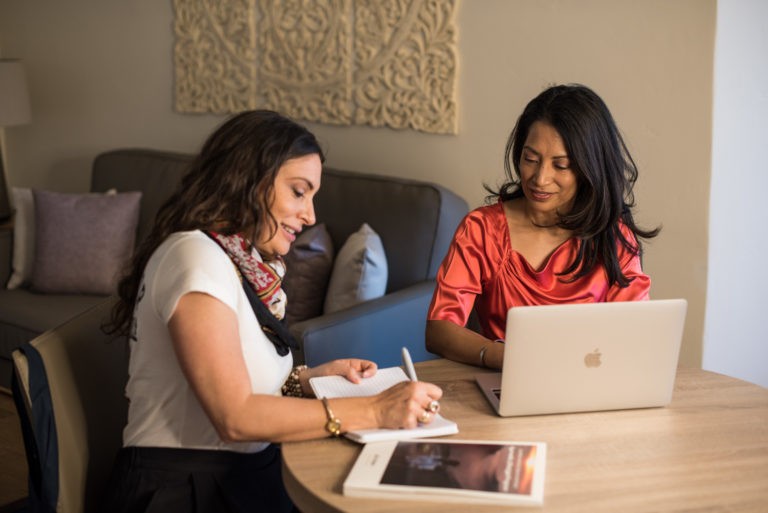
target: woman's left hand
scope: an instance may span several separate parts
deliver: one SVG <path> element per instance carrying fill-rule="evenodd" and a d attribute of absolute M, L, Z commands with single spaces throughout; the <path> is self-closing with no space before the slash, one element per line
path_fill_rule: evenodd
<path fill-rule="evenodd" d="M 353 383 L 358 383 L 364 378 L 373 376 L 377 370 L 377 365 L 373 361 L 352 358 L 335 360 L 310 368 L 300 374 L 299 378 L 305 395 L 313 395 L 309 383 L 309 378 L 322 376 L 337 375 L 342 376 Z"/>

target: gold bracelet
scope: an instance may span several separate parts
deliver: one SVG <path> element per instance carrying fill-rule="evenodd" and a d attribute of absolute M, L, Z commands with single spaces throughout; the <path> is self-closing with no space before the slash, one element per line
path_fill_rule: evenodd
<path fill-rule="evenodd" d="M 306 365 L 298 365 L 300 366 L 295 366 L 285 382 L 282 386 L 281 391 L 284 396 L 300 397 L 304 397 L 305 395 L 303 391 L 299 377 L 304 370 L 308 368 Z"/>

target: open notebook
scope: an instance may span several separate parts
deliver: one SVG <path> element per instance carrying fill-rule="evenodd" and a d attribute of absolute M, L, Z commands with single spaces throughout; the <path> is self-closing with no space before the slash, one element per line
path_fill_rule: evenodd
<path fill-rule="evenodd" d="M 489 373 L 476 375 L 476 382 L 500 416 L 530 415 L 664 406 L 671 401 L 687 307 L 685 299 L 647 301 L 512 307 L 508 314 L 502 373 Z"/>
<path fill-rule="evenodd" d="M 391 367 L 378 370 L 374 376 L 364 379 L 360 384 L 355 384 L 340 376 L 326 376 L 310 378 L 310 384 L 315 394 L 319 398 L 363 397 L 375 395 L 398 383 L 409 379 L 401 367 Z M 354 441 L 362 443 L 391 440 L 405 440 L 415 438 L 435 437 L 458 433 L 458 427 L 456 423 L 447 419 L 436 413 L 433 419 L 429 424 L 420 425 L 413 429 L 372 429 L 346 432 L 344 436 Z"/>

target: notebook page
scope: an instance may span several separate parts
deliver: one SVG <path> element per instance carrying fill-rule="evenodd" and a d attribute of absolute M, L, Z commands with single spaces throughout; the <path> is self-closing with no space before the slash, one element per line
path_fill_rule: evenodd
<path fill-rule="evenodd" d="M 310 384 L 317 398 L 326 397 L 330 399 L 341 397 L 363 397 L 377 394 L 400 382 L 410 380 L 401 367 L 391 367 L 378 370 L 374 376 L 364 379 L 360 384 L 355 384 L 340 376 L 326 376 L 310 378 Z M 456 423 L 445 418 L 436 413 L 432 422 L 412 429 L 372 429 L 346 432 L 344 436 L 349 439 L 359 443 L 387 440 L 402 440 L 427 437 L 443 436 L 458 433 L 458 427 Z"/>
<path fill-rule="evenodd" d="M 408 377 L 400 367 L 389 367 L 391 368 L 379 369 L 375 375 L 364 379 L 358 384 L 353 383 L 341 376 L 326 376 L 310 378 L 310 384 L 315 394 L 318 398 L 323 397 L 331 398 L 344 397 L 359 397 L 375 395 L 402 381 L 407 381 Z"/>

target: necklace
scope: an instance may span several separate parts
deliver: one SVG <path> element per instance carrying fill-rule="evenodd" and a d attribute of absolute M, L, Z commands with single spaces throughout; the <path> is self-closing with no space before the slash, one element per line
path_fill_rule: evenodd
<path fill-rule="evenodd" d="M 545 228 L 543 229 L 558 227 L 560 214 L 555 209 L 556 220 L 552 223 L 545 224 L 541 224 L 534 220 L 534 218 L 529 210 L 527 202 L 523 206 L 523 211 L 525 216 L 532 225 L 538 228 Z"/>
<path fill-rule="evenodd" d="M 532 225 L 538 228 L 551 228 L 556 227 L 558 226 L 558 222 L 556 222 L 552 224 L 540 224 L 535 221 L 531 218 L 530 217 L 528 218 Z"/>

